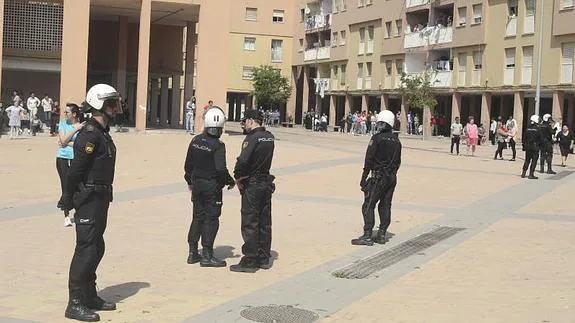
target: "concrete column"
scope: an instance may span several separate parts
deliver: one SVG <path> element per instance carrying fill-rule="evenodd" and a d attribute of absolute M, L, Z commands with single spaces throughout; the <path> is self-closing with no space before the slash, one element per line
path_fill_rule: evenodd
<path fill-rule="evenodd" d="M 407 118 L 408 104 L 407 99 L 403 96 L 402 95 L 401 104 L 400 129 L 401 133 L 407 133 Z M 424 124 L 424 128 L 426 132 L 426 136 L 428 134 L 431 134 L 426 131 L 425 127 L 429 125 L 429 121 L 428 121 L 427 122 L 425 118 L 426 114 L 425 110 L 429 110 L 429 108 L 424 108 L 424 116 L 423 120 Z M 430 121 L 430 115 L 431 114 L 427 113 L 429 115 L 429 119 Z"/>
<path fill-rule="evenodd" d="M 344 115 L 346 116 L 350 113 L 351 109 L 352 101 L 352 96 L 347 94 L 345 96 L 345 100 Z"/>
<path fill-rule="evenodd" d="M 461 93 L 455 92 L 452 95 L 452 113 L 451 117 L 452 121 L 455 117 L 460 117 L 461 115 Z"/>
<path fill-rule="evenodd" d="M 554 120 L 557 120 L 562 119 L 564 107 L 564 92 L 562 91 L 554 91 L 553 94 L 553 101 L 552 116 Z"/>
<path fill-rule="evenodd" d="M 169 89 L 169 78 L 167 77 L 162 77 L 161 80 L 161 87 L 160 116 L 160 124 L 163 128 L 167 126 L 168 117 Z"/>
<path fill-rule="evenodd" d="M 64 1 L 63 38 L 61 60 L 61 74 L 59 102 L 63 104 L 67 102 L 75 102 L 79 104 L 85 100 L 86 92 L 87 70 L 88 50 L 89 30 L 90 8 L 90 0 L 76 0 L 74 1 Z M 62 115 L 66 109 L 60 109 Z M 78 23 L 80 21 L 86 23 Z"/>
<path fill-rule="evenodd" d="M 305 112 L 309 110 L 309 69 L 307 66 L 303 66 L 303 94 L 302 107 L 302 111 Z"/>
<path fill-rule="evenodd" d="M 179 122 L 180 120 L 180 110 L 183 105 L 181 103 L 180 75 L 176 75 L 172 77 L 172 98 L 171 117 L 170 122 L 171 128 L 180 128 Z"/>
<path fill-rule="evenodd" d="M 514 93 L 513 117 L 516 120 L 517 124 L 517 130 L 516 141 L 521 140 L 522 136 L 523 126 L 523 119 L 524 103 L 523 105 L 524 99 L 524 92 L 519 91 Z"/>
<path fill-rule="evenodd" d="M 335 126 L 338 120 L 336 120 L 336 112 L 337 96 L 335 95 L 331 95 L 330 98 L 330 106 L 329 121 L 329 125 Z"/>
<path fill-rule="evenodd" d="M 314 109 L 316 112 L 321 113 L 322 107 L 322 99 L 319 94 L 316 93 L 315 96 L 315 105 Z"/>
<path fill-rule="evenodd" d="M 369 105 L 369 96 L 368 94 L 364 94 L 363 96 L 362 94 L 362 111 L 369 111 L 371 107 Z"/>
<path fill-rule="evenodd" d="M 142 0 L 140 16 L 138 52 L 138 67 L 136 105 L 136 131 L 145 131 L 146 127 L 147 101 L 148 93 L 149 53 L 151 18 L 151 0 Z"/>
<path fill-rule="evenodd" d="M 195 50 L 195 46 L 196 22 L 188 22 L 186 30 L 186 52 L 184 90 L 184 97 L 185 103 L 193 96 L 194 82 L 194 70 Z M 181 108 L 183 109 L 183 104 Z M 199 102 L 196 103 L 199 105 Z"/>
<path fill-rule="evenodd" d="M 129 110 L 129 114 L 130 122 L 135 122 L 136 118 L 136 91 L 135 87 L 136 87 L 134 83 L 130 83 L 128 87 L 128 92 L 127 97 Z"/>
<path fill-rule="evenodd" d="M 150 93 L 151 97 L 150 102 L 150 125 L 156 125 L 158 124 L 157 119 L 158 119 L 157 115 L 158 115 L 157 111 L 158 107 L 158 79 L 154 78 L 151 81 L 151 86 Z"/>
<path fill-rule="evenodd" d="M 380 99 L 381 101 L 381 107 L 380 111 L 387 110 L 388 106 L 389 99 L 389 95 L 387 94 L 382 94 Z"/>
<path fill-rule="evenodd" d="M 574 122 L 573 117 L 574 119 L 575 113 L 574 99 L 573 95 L 571 95 L 568 97 L 567 116 L 568 120 L 564 121 L 564 125 L 566 123 L 569 127 L 571 131 L 573 130 Z"/>
<path fill-rule="evenodd" d="M 486 127 L 491 124 L 491 94 L 490 92 L 486 92 L 482 94 L 481 114 L 481 118 L 480 119 L 482 124 Z"/>
<path fill-rule="evenodd" d="M 197 60 L 197 74 L 196 99 L 201 113 L 196 113 L 195 122 L 197 132 L 203 131 L 203 114 L 202 107 L 207 104 L 209 100 L 213 101 L 215 105 L 225 108 L 226 104 L 228 77 L 228 64 L 226 63 L 229 59 L 228 44 L 231 16 L 231 10 L 222 10 L 222 8 L 229 8 L 231 0 L 221 0 L 219 1 L 202 1 L 200 18 L 199 22 Z M 229 111 L 224 111 L 227 116 Z"/>
<path fill-rule="evenodd" d="M 116 88 L 119 93 L 125 98 L 127 96 L 127 92 L 126 67 L 127 63 L 128 43 L 128 16 L 119 16 L 119 31 L 118 54 L 118 64 L 116 76 Z"/>
<path fill-rule="evenodd" d="M 287 103 L 286 112 L 286 117 L 285 115 L 286 122 L 288 121 L 289 117 L 295 118 L 295 114 L 297 94 L 297 82 L 301 68 L 296 66 L 297 67 L 292 67 L 290 75 L 290 82 L 292 91 Z"/>
<path fill-rule="evenodd" d="M 3 24 L 4 16 L 4 0 L 0 0 L 0 39 L 3 39 L 3 30 L 4 22 Z M 3 50 L 3 46 L 0 46 L 0 89 L 2 89 L 2 64 Z M 1 96 L 2 92 L 1 94 L 0 92 L 0 98 Z"/>

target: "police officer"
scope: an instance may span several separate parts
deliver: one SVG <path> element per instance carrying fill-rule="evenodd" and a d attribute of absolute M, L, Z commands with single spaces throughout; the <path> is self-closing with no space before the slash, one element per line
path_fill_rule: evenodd
<path fill-rule="evenodd" d="M 242 197 L 241 204 L 241 229 L 244 242 L 242 248 L 243 256 L 238 264 L 230 266 L 230 270 L 236 272 L 254 272 L 260 268 L 268 269 L 271 255 L 271 196 L 275 189 L 274 176 L 269 174 L 272 162 L 274 150 L 274 136 L 262 126 L 263 114 L 256 110 L 247 110 L 245 114 L 245 127 L 247 134 L 242 146 L 242 150 L 234 169 L 234 176 Z"/>
<path fill-rule="evenodd" d="M 186 263 L 193 264 L 199 262 L 201 267 L 225 267 L 227 263 L 214 257 L 213 250 L 214 241 L 218 231 L 222 205 L 222 188 L 227 185 L 230 190 L 236 183 L 229 173 L 226 166 L 226 155 L 225 144 L 220 140 L 225 122 L 225 114 L 219 107 L 213 106 L 207 110 L 204 116 L 204 132 L 193 138 L 189 145 L 185 162 L 185 173 L 184 177 L 192 194 L 193 212 L 193 219 L 188 233 L 189 255 Z M 198 252 L 198 242 L 201 235 L 202 241 L 202 256 Z"/>
<path fill-rule="evenodd" d="M 552 169 L 553 147 L 553 133 L 554 133 L 552 128 L 553 124 L 553 120 L 550 114 L 545 114 L 539 128 L 540 132 L 541 140 L 540 148 L 541 152 L 540 167 L 540 173 L 544 173 L 544 164 L 547 163 L 547 174 L 557 174 Z"/>
<path fill-rule="evenodd" d="M 377 125 L 379 128 L 379 132 L 373 135 L 367 149 L 363 171 L 360 183 L 361 190 L 364 192 L 364 201 L 362 207 L 362 212 L 364 220 L 364 234 L 360 237 L 351 241 L 352 245 L 365 245 L 372 246 L 374 242 L 382 244 L 386 243 L 386 235 L 391 219 L 391 204 L 394 192 L 397 182 L 397 172 L 400 167 L 402 146 L 398 138 L 392 131 L 394 126 L 395 116 L 390 110 L 384 110 L 377 115 Z M 375 224 L 375 216 L 374 211 L 377 203 L 380 220 L 380 225 L 376 237 L 372 240 L 372 230 Z"/>
<path fill-rule="evenodd" d="M 534 174 L 537 165 L 537 161 L 539 157 L 539 149 L 541 145 L 541 140 L 540 133 L 538 128 L 539 120 L 539 115 L 533 115 L 530 119 L 530 123 L 529 125 L 523 134 L 522 143 L 523 147 L 523 151 L 525 151 L 525 160 L 523 166 L 521 178 L 525 178 L 527 170 L 529 169 L 529 179 L 539 179 Z"/>
<path fill-rule="evenodd" d="M 68 211 L 75 207 L 76 245 L 70 268 L 69 279 L 69 302 L 65 312 L 65 317 L 82 321 L 99 321 L 99 316 L 93 310 L 116 310 L 116 304 L 105 301 L 97 295 L 96 286 L 96 270 L 104 254 L 105 246 L 103 235 L 106 228 L 109 204 L 112 200 L 112 185 L 114 177 L 116 156 L 116 148 L 109 132 L 109 125 L 117 113 L 121 113 L 118 103 L 119 95 L 113 87 L 105 84 L 98 84 L 89 89 L 83 109 L 93 115 L 78 134 L 74 144 L 74 159 L 67 174 L 66 190 L 62 198 L 62 209 Z"/>

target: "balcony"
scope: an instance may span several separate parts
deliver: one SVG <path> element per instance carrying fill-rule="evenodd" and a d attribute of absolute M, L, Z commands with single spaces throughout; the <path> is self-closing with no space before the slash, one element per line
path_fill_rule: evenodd
<path fill-rule="evenodd" d="M 532 82 L 532 67 L 530 66 L 523 66 L 522 70 L 521 83 L 524 85 L 530 85 Z"/>
<path fill-rule="evenodd" d="M 432 76 L 430 82 L 432 87 L 451 87 L 452 83 L 452 71 L 447 71 L 441 70 L 443 71 L 434 71 L 432 72 Z"/>
<path fill-rule="evenodd" d="M 404 49 L 440 44 L 448 43 L 452 42 L 453 35 L 453 31 L 452 27 L 440 27 L 434 26 L 432 27 L 427 27 L 421 31 L 415 32 L 410 33 L 405 35 L 404 40 Z"/>
<path fill-rule="evenodd" d="M 364 88 L 368 90 L 372 88 L 372 78 L 370 77 L 366 77 L 365 79 Z"/>
<path fill-rule="evenodd" d="M 480 86 L 481 82 L 481 69 L 474 69 L 473 72 L 472 85 L 475 86 Z"/>
<path fill-rule="evenodd" d="M 523 34 L 533 34 L 535 29 L 534 30 L 535 20 L 535 16 L 533 15 L 527 15 L 529 16 L 525 16 L 524 21 Z"/>
<path fill-rule="evenodd" d="M 363 78 L 361 77 L 359 77 L 357 78 L 356 89 L 359 90 L 363 89 Z"/>
<path fill-rule="evenodd" d="M 330 26 L 331 18 L 331 14 L 326 15 L 316 14 L 318 15 L 313 15 L 306 18 L 305 23 L 305 30 L 306 32 L 310 32 L 325 28 L 327 28 Z"/>
<path fill-rule="evenodd" d="M 330 90 L 330 87 L 331 79 L 327 78 L 315 78 L 314 80 L 315 86 L 315 90 L 316 94 L 319 94 L 321 98 L 324 98 L 325 94 L 325 92 Z"/>
<path fill-rule="evenodd" d="M 515 36 L 516 36 L 517 30 L 517 17 L 515 16 L 510 16 L 509 18 L 508 16 L 508 21 L 506 25 L 505 34 L 506 37 Z"/>
<path fill-rule="evenodd" d="M 573 82 L 573 64 L 571 63 L 562 63 L 561 66 L 561 72 L 560 83 L 563 84 L 572 84 Z"/>
<path fill-rule="evenodd" d="M 330 46 L 324 46 L 326 47 L 321 47 L 317 48 L 309 49 L 304 52 L 304 60 L 305 62 L 317 60 L 323 60 L 328 59 L 330 58 L 331 48 Z"/>
<path fill-rule="evenodd" d="M 384 81 L 383 88 L 386 89 L 391 89 L 392 87 L 392 79 L 391 75 L 387 75 L 384 77 Z"/>
<path fill-rule="evenodd" d="M 514 84 L 514 80 L 515 68 L 513 67 L 506 67 L 504 71 L 504 85 L 512 85 Z"/>
<path fill-rule="evenodd" d="M 424 5 L 429 3 L 429 0 L 406 0 L 406 8 L 409 8 Z"/>

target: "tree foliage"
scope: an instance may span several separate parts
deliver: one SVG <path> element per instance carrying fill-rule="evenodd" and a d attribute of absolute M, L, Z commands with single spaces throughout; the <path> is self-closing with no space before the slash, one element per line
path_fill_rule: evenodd
<path fill-rule="evenodd" d="M 423 109 L 426 108 L 431 108 L 437 105 L 437 101 L 434 94 L 433 94 L 430 80 L 432 76 L 427 72 L 423 72 L 425 73 L 408 75 L 403 73 L 401 77 L 401 81 L 400 92 L 406 99 L 410 107 Z"/>
<path fill-rule="evenodd" d="M 285 77 L 281 75 L 280 70 L 274 68 L 268 65 L 262 65 L 259 67 L 254 68 L 253 75 L 253 88 L 252 95 L 255 95 L 259 106 L 266 108 L 275 108 L 279 105 L 285 104 L 290 97 L 292 89 L 289 80 Z"/>

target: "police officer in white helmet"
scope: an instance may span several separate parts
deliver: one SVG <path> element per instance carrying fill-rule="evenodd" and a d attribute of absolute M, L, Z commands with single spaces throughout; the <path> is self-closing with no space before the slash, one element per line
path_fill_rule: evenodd
<path fill-rule="evenodd" d="M 103 235 L 106 228 L 109 205 L 113 198 L 112 193 L 112 186 L 115 170 L 116 148 L 109 132 L 109 125 L 117 113 L 121 113 L 119 103 L 119 93 L 111 86 L 104 84 L 99 84 L 90 88 L 86 96 L 86 100 L 83 105 L 84 112 L 89 113 L 93 116 L 88 120 L 74 142 L 74 158 L 68 171 L 65 187 L 65 192 L 62 197 L 60 206 L 65 212 L 75 208 L 76 244 L 74 255 L 70 266 L 69 283 L 69 302 L 65 312 L 65 317 L 81 321 L 99 321 L 100 317 L 94 310 L 116 310 L 116 304 L 105 301 L 97 295 L 96 286 L 96 270 L 104 254 L 105 247 Z"/>
<path fill-rule="evenodd" d="M 377 115 L 377 124 L 379 132 L 373 135 L 367 149 L 363 171 L 360 183 L 361 190 L 364 192 L 364 202 L 362 206 L 362 211 L 364 222 L 363 230 L 364 234 L 360 237 L 351 241 L 352 245 L 365 245 L 372 246 L 374 242 L 382 244 L 386 243 L 386 233 L 391 221 L 391 204 L 394 192 L 397 182 L 397 171 L 400 169 L 402 145 L 398 138 L 393 132 L 393 128 L 396 117 L 390 110 L 384 110 Z M 380 221 L 380 225 L 376 236 L 372 239 L 372 230 L 375 225 L 375 208 L 377 204 Z"/>
<path fill-rule="evenodd" d="M 530 123 L 523 134 L 522 142 L 523 150 L 525 153 L 525 160 L 523 165 L 521 178 L 525 178 L 526 176 L 527 170 L 529 170 L 529 179 L 539 179 L 534 174 L 537 165 L 537 161 L 539 157 L 539 151 L 541 143 L 541 137 L 540 133 L 538 129 L 539 119 L 539 115 L 533 115 L 530 119 Z"/>
<path fill-rule="evenodd" d="M 544 168 L 545 162 L 547 165 L 547 174 L 557 174 L 552 169 L 553 147 L 553 134 L 554 132 L 552 128 L 553 122 L 553 117 L 549 114 L 545 114 L 542 119 L 543 119 L 539 127 L 540 134 L 541 138 L 540 151 L 540 168 L 539 172 L 544 174 Z"/>
<path fill-rule="evenodd" d="M 226 164 L 226 153 L 225 144 L 219 139 L 222 134 L 226 119 L 223 111 L 216 105 L 207 110 L 204 116 L 204 132 L 193 138 L 189 145 L 184 168 L 185 172 L 184 178 L 192 195 L 193 216 L 188 235 L 189 252 L 187 263 L 192 264 L 199 262 L 201 267 L 225 267 L 227 262 L 215 258 L 213 254 L 214 241 L 218 231 L 222 205 L 222 188 L 228 184 L 228 189 L 234 188 L 235 182 L 229 173 Z M 202 255 L 198 251 L 198 243 L 201 236 L 202 242 Z"/>

